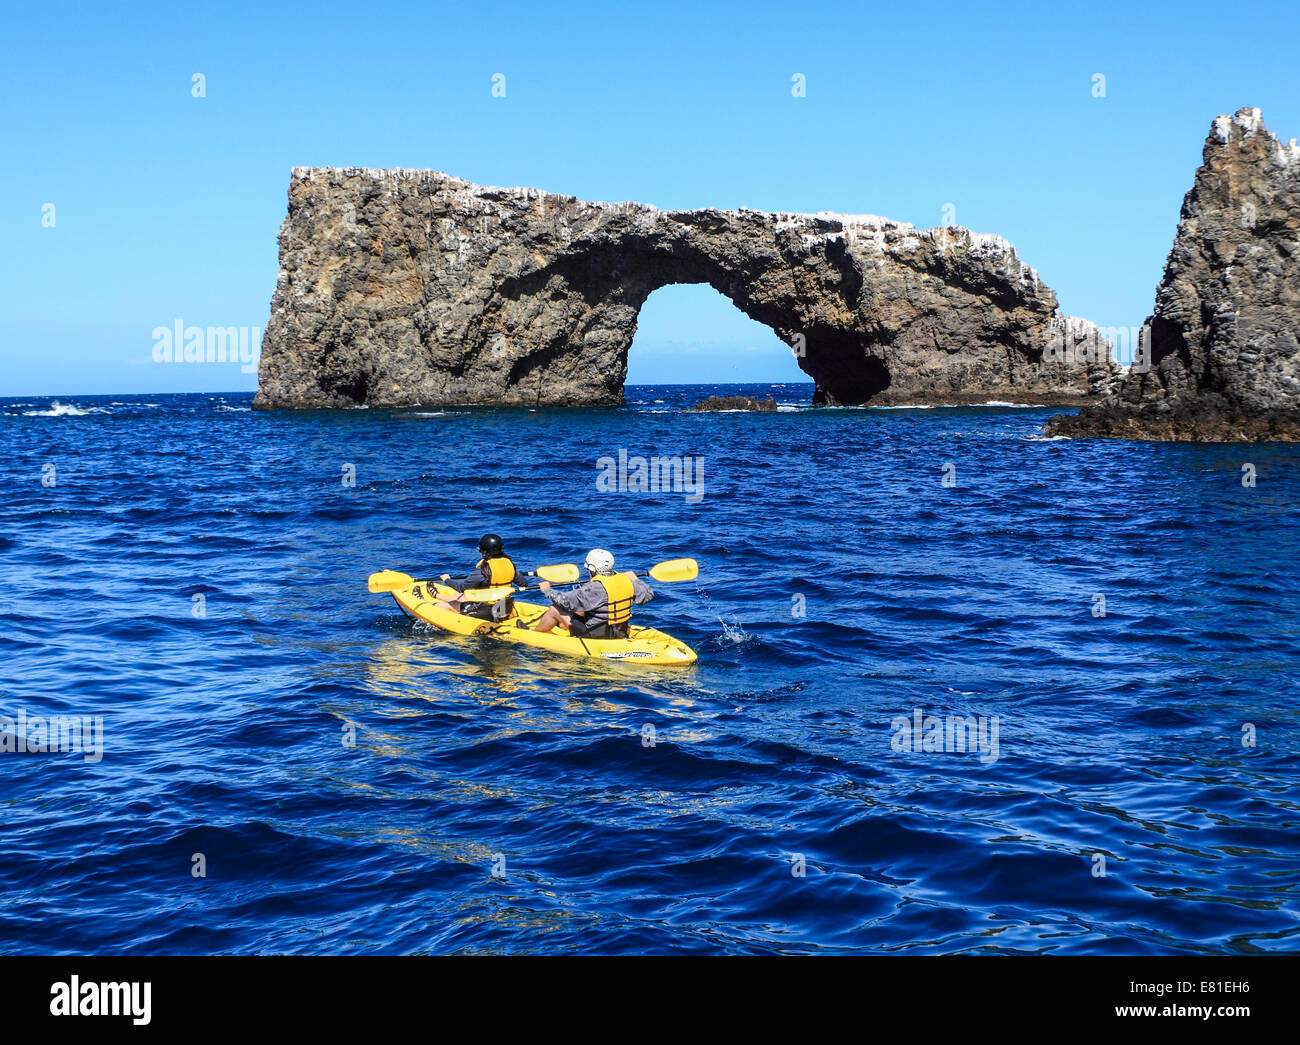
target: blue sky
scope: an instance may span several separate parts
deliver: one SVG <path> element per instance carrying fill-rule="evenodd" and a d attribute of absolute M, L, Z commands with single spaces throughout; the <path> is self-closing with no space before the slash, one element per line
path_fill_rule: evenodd
<path fill-rule="evenodd" d="M 874 213 L 931 227 L 953 203 L 957 224 L 1006 236 L 1057 292 L 1065 310 L 1108 326 L 1135 326 L 1146 317 L 1212 117 L 1254 104 L 1281 138 L 1300 136 L 1300 82 L 1291 59 L 1300 16 L 1275 4 L 1104 4 L 983 3 L 956 9 L 929 3 L 567 5 L 270 3 L 232 13 L 217 5 L 7 6 L 0 41 L 1 198 L 6 249 L 0 255 L 0 395 L 252 389 L 256 379 L 233 366 L 162 365 L 151 362 L 152 330 L 175 322 L 264 328 L 277 272 L 276 233 L 284 215 L 289 171 L 295 165 L 427 166 L 490 185 L 530 185 L 599 200 L 637 199 L 667 208 L 705 206 Z M 648 301 L 632 356 L 630 381 L 788 380 L 798 374 L 784 348 L 709 288 L 668 287 Z M 491 97 L 492 74 L 506 74 L 506 98 Z M 793 74 L 805 74 L 807 97 L 791 97 Z M 192 97 L 193 74 L 205 76 L 206 98 Z M 1105 75 L 1105 97 L 1092 96 L 1095 73 Z M 54 203 L 54 227 L 43 226 L 44 204 Z"/>

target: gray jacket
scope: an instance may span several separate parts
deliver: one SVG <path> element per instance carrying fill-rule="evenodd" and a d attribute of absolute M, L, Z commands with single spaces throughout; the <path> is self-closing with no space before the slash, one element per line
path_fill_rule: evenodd
<path fill-rule="evenodd" d="M 563 592 L 550 591 L 548 595 L 553 605 L 566 614 L 578 616 L 590 622 L 608 623 L 608 602 L 605 588 L 594 578 L 578 588 Z M 633 587 L 633 600 L 635 604 L 644 604 L 654 597 L 654 591 L 638 577 L 627 572 L 631 576 Z"/>

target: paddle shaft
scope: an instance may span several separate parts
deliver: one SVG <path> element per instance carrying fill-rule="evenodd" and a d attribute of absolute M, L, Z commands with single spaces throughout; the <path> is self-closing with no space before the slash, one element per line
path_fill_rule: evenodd
<path fill-rule="evenodd" d="M 670 576 L 655 576 L 654 571 L 677 560 L 671 560 L 664 563 L 657 564 L 648 570 L 639 571 L 629 570 L 621 570 L 616 572 L 625 574 L 629 573 L 637 577 L 649 577 L 655 580 L 666 583 L 674 583 L 679 581 L 692 579 L 696 574 L 692 572 L 688 575 L 678 577 Z M 567 587 L 573 587 L 590 582 L 594 577 L 589 577 L 586 581 L 581 580 L 560 586 Z M 557 586 L 552 583 L 552 587 Z"/>

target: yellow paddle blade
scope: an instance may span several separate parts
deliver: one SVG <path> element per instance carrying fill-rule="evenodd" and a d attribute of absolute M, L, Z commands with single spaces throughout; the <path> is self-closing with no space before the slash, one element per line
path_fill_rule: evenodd
<path fill-rule="evenodd" d="M 390 592 L 410 587 L 415 583 L 412 577 L 404 573 L 388 570 L 383 570 L 370 575 L 368 579 L 369 592 L 374 593 Z"/>
<path fill-rule="evenodd" d="M 652 567 L 649 572 L 654 579 L 665 582 L 681 581 L 695 579 L 698 575 L 698 563 L 693 559 L 685 558 L 662 562 Z"/>
<path fill-rule="evenodd" d="M 477 602 L 494 602 L 514 593 L 515 589 L 510 585 L 503 585 L 488 588 L 476 589 L 467 589 L 459 593 L 463 600 Z"/>
<path fill-rule="evenodd" d="M 536 576 L 551 583 L 560 584 L 566 584 L 578 581 L 580 577 L 579 567 L 573 563 L 538 567 L 534 572 Z"/>

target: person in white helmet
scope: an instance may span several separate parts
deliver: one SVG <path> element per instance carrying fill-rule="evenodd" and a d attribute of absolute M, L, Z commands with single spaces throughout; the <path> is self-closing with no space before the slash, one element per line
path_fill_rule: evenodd
<path fill-rule="evenodd" d="M 654 596 L 653 590 L 631 571 L 615 573 L 613 554 L 603 549 L 594 549 L 586 557 L 585 566 L 591 578 L 588 582 L 571 591 L 550 593 L 550 583 L 542 582 L 539 587 L 552 604 L 538 620 L 533 630 L 548 633 L 558 624 L 564 626 L 572 636 L 582 638 L 627 638 L 632 605 L 649 602 Z"/>

